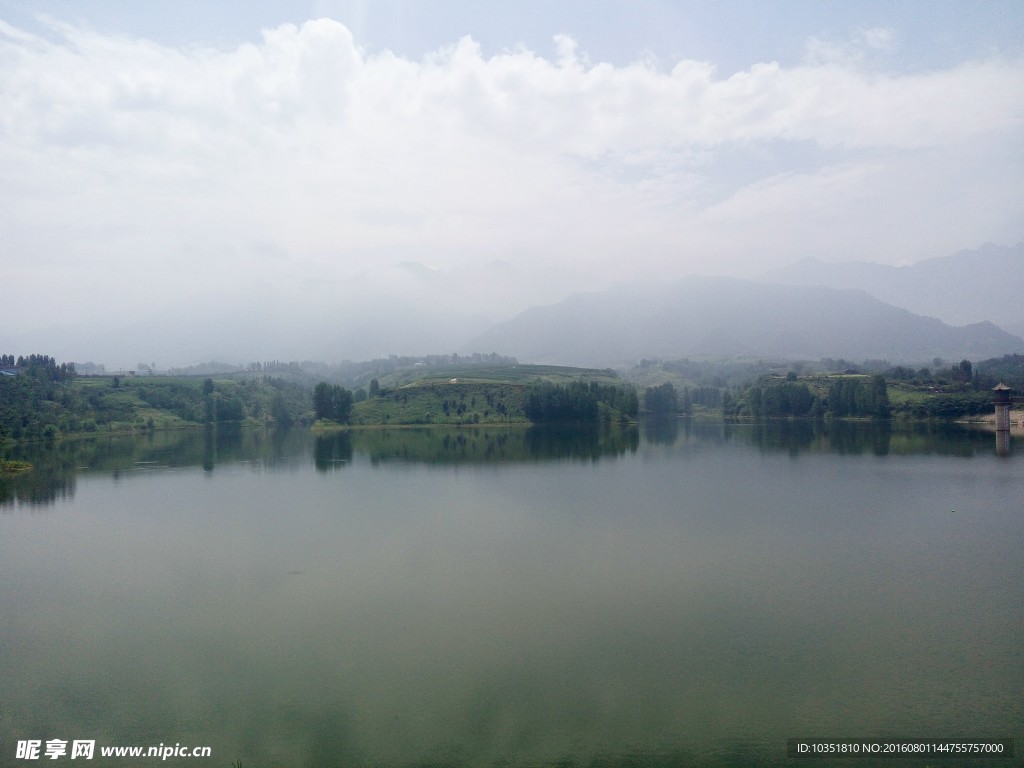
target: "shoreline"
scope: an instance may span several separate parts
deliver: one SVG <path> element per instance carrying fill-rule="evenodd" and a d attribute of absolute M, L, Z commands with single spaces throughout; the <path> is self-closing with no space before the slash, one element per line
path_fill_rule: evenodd
<path fill-rule="evenodd" d="M 971 426 L 983 431 L 995 433 L 995 413 L 985 415 L 970 419 L 958 420 L 955 422 Z M 1024 436 L 1024 410 L 1010 410 L 1010 435 Z"/>
<path fill-rule="evenodd" d="M 221 427 L 244 428 L 275 428 L 279 426 L 272 421 L 260 422 L 247 420 L 236 422 L 223 422 L 211 424 L 180 421 L 152 427 L 134 425 L 94 431 L 59 434 L 53 437 L 11 438 L 0 444 L 5 447 L 33 444 L 150 434 L 165 432 L 198 430 Z M 292 424 L 288 428 L 304 428 L 315 434 L 349 431 L 408 429 L 433 427 L 463 429 L 486 428 L 525 428 L 545 425 L 526 420 L 514 421 L 461 422 L 395 423 L 327 423 L 322 421 Z M 704 412 L 690 415 L 676 414 L 676 418 L 707 422 L 738 423 L 754 423 L 762 419 L 751 417 L 725 417 L 721 415 Z M 971 417 L 947 421 L 983 431 L 995 433 L 995 414 Z M 878 420 L 867 417 L 825 417 L 823 421 L 856 422 L 888 421 L 894 424 L 914 424 L 937 423 L 936 420 L 896 418 Z M 1011 435 L 1024 437 L 1024 409 L 1010 412 Z M 820 420 L 812 417 L 766 417 L 770 420 Z M 630 419 L 627 424 L 637 425 L 647 414 L 640 414 L 640 419 Z M 613 426 L 624 426 L 616 421 Z"/>

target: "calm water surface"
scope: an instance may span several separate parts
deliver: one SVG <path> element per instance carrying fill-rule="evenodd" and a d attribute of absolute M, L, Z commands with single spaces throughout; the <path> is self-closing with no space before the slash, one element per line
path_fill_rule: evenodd
<path fill-rule="evenodd" d="M 214 757 L 167 764 L 271 766 L 499 766 L 855 765 L 786 759 L 787 737 L 1015 737 L 1024 750 L 1024 447 L 1000 458 L 992 435 L 961 430 L 904 431 L 850 424 L 698 425 L 673 421 L 605 435 L 516 430 L 398 430 L 315 437 L 306 432 L 183 432 L 57 446 L 31 455 L 36 471 L 0 483 L 0 765 L 32 765 L 14 755 L 18 739 L 94 739 L 99 745 L 209 745 Z M 158 764 L 160 760 L 101 759 L 94 764 Z M 963 765 L 1022 765 L 1019 758 Z"/>

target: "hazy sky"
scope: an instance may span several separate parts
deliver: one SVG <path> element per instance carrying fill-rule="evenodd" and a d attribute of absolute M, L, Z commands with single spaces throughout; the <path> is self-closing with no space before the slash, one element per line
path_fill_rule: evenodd
<path fill-rule="evenodd" d="M 388 303 L 457 305 L 460 311 L 501 319 L 529 304 L 635 277 L 672 279 L 692 272 L 751 276 L 807 256 L 903 263 L 991 243 L 1024 241 L 1024 4 L 1018 2 L 343 2 L 77 2 L 0 0 L 0 287 L 3 297 L 2 351 L 23 334 L 74 323 L 130 330 L 144 312 L 166 320 L 213 306 L 243 312 L 262 305 L 266 319 L 282 322 L 298 314 L 370 317 Z"/>

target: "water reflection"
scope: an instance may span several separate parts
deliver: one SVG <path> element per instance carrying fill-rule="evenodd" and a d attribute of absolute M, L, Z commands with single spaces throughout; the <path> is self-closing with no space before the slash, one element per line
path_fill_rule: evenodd
<path fill-rule="evenodd" d="M 996 438 L 996 452 L 998 456 L 1003 457 L 1009 456 L 1011 451 L 1011 435 L 1009 431 L 1003 430 L 998 430 L 995 432 Z"/>
<path fill-rule="evenodd" d="M 758 422 L 706 422 L 689 419 L 644 419 L 638 428 L 488 427 L 342 430 L 314 435 L 303 429 L 282 430 L 250 429 L 230 426 L 197 430 L 169 431 L 51 443 L 8 446 L 0 457 L 31 461 L 33 471 L 0 477 L 0 506 L 16 504 L 45 505 L 75 494 L 76 477 L 83 473 L 108 473 L 120 480 L 145 472 L 171 467 L 200 467 L 210 474 L 223 465 L 246 464 L 258 469 L 295 468 L 311 459 L 318 471 L 331 472 L 364 457 L 374 465 L 392 462 L 420 463 L 429 465 L 492 464 L 565 460 L 591 462 L 636 453 L 643 441 L 652 446 L 694 449 L 736 442 L 751 445 L 764 454 L 784 453 L 794 458 L 803 454 L 872 455 L 936 455 L 968 458 L 993 455 L 991 434 L 968 427 L 950 424 L 795 420 L 770 420 Z M 1009 456 L 1008 439 L 1001 442 L 997 433 L 996 455 Z"/>
<path fill-rule="evenodd" d="M 508 463 L 556 460 L 596 460 L 606 457 L 614 457 L 637 449 L 639 437 L 636 427 L 613 428 L 535 427 L 510 428 L 463 428 L 455 430 L 440 428 L 418 428 L 395 430 L 371 430 L 352 432 L 352 443 L 356 451 L 368 456 L 373 464 L 393 461 L 416 462 L 431 464 L 490 463 Z"/>
<path fill-rule="evenodd" d="M 340 468 L 349 465 L 352 460 L 353 453 L 351 437 L 349 431 L 341 431 L 320 435 L 316 435 L 314 443 L 314 462 L 316 469 L 322 472 Z"/>
<path fill-rule="evenodd" d="M 1009 461 L 962 460 L 991 454 L 991 435 L 811 422 L 716 424 L 679 420 L 604 433 L 487 429 L 365 430 L 318 435 L 247 430 L 153 434 L 130 440 L 59 445 L 38 460 L 71 483 L 58 515 L 0 514 L 0 765 L 15 765 L 10 745 L 23 738 L 97 738 L 101 744 L 209 743 L 218 765 L 299 766 L 513 766 L 579 768 L 786 765 L 786 737 L 897 734 L 1011 735 L 1024 719 L 1024 650 L 1021 646 L 1024 522 L 1018 511 L 1024 478 Z"/>
<path fill-rule="evenodd" d="M 992 455 L 991 439 L 987 433 L 965 425 L 941 423 L 902 423 L 886 421 L 843 421 L 799 419 L 777 419 L 758 421 L 706 421 L 683 418 L 647 418 L 640 423 L 644 442 L 669 447 L 682 444 L 719 444 L 737 441 L 750 444 L 765 454 L 784 453 L 794 457 L 807 453 L 828 453 L 842 455 L 939 455 L 967 457 Z"/>
<path fill-rule="evenodd" d="M 690 427 L 693 423 L 691 419 L 656 417 L 646 417 L 640 422 L 644 440 L 649 443 L 661 445 L 673 445 L 678 438 L 681 426 L 688 433 Z"/>
<path fill-rule="evenodd" d="M 161 468 L 198 467 L 211 474 L 218 468 L 241 463 L 259 470 L 293 468 L 309 460 L 310 453 L 316 470 L 328 472 L 350 465 L 356 455 L 367 458 L 373 465 L 391 462 L 409 462 L 441 465 L 471 463 L 507 463 L 561 460 L 595 461 L 637 451 L 640 435 L 635 427 L 592 429 L 545 427 L 491 428 L 422 428 L 342 430 L 314 435 L 305 429 L 273 430 L 223 426 L 198 430 L 170 431 L 9 447 L 3 458 L 31 461 L 32 471 L 0 478 L 0 505 L 22 504 L 45 505 L 74 494 L 76 476 L 83 473 L 105 473 L 120 481 Z"/>
<path fill-rule="evenodd" d="M 219 465 L 242 463 L 265 468 L 298 465 L 309 441 L 309 435 L 300 430 L 269 430 L 219 427 L 215 429 L 156 431 L 135 435 L 122 435 L 56 442 L 51 444 L 36 443 L 7 446 L 0 457 L 31 462 L 31 471 L 8 476 L 0 475 L 0 506 L 19 504 L 46 505 L 73 495 L 77 477 L 86 474 L 107 474 L 118 480 L 126 480 L 144 473 L 163 469 L 200 466 L 210 473 Z"/>
<path fill-rule="evenodd" d="M 36 506 L 46 506 L 58 500 L 68 498 L 74 494 L 75 484 L 75 467 L 63 467 L 55 463 L 49 463 L 43 466 L 36 465 L 33 470 L 10 475 L 0 474 L 0 508 L 6 505 L 25 504 Z"/>
<path fill-rule="evenodd" d="M 779 420 L 762 421 L 752 425 L 751 442 L 763 452 L 785 452 L 793 456 L 808 452 L 827 452 L 842 455 L 859 455 L 868 453 L 878 456 L 888 455 L 892 449 L 893 428 L 890 422 L 866 422 L 791 420 Z"/>

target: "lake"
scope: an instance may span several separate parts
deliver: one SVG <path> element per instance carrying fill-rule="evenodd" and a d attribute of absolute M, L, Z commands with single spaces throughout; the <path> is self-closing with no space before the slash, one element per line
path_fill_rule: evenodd
<path fill-rule="evenodd" d="M 1024 701 L 1024 448 L 997 455 L 994 435 L 956 427 L 897 428 L 863 423 L 712 424 L 669 421 L 609 432 L 524 429 L 393 429 L 314 436 L 306 431 L 233 430 L 168 432 L 6 451 L 36 464 L 34 472 L 0 481 L 0 765 L 32 765 L 15 754 L 19 740 L 92 740 L 97 765 L 157 765 L 161 759 L 102 758 L 101 746 L 209 745 L 209 758 L 170 758 L 165 764 L 272 766 L 640 766 L 859 765 L 864 761 L 787 759 L 787 738 L 1017 738 L 1017 759 L 877 761 L 879 765 L 1022 765 Z"/>

